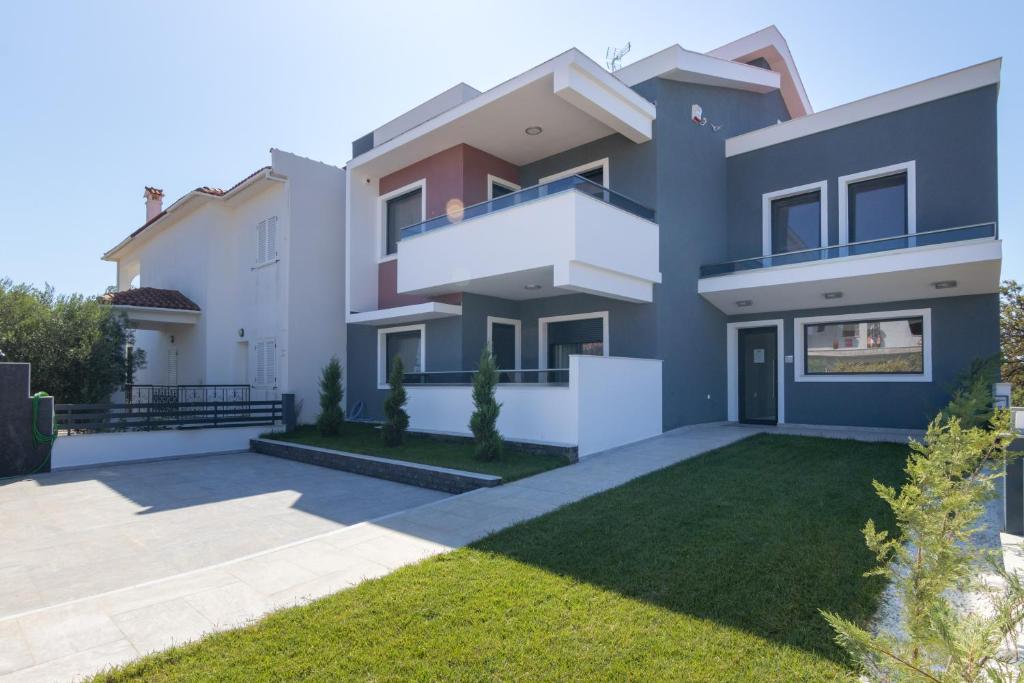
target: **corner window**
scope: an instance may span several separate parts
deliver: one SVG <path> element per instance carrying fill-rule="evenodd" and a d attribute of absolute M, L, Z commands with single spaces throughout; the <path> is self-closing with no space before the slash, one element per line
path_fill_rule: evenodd
<path fill-rule="evenodd" d="M 848 184 L 848 208 L 849 242 L 858 242 L 908 234 L 908 177 L 906 172 L 894 174 Z"/>
<path fill-rule="evenodd" d="M 804 351 L 804 376 L 860 375 L 923 375 L 925 371 L 925 318 L 921 315 L 885 318 L 873 317 L 801 325 Z"/>
<path fill-rule="evenodd" d="M 771 203 L 771 238 L 772 254 L 777 254 L 815 248 L 823 246 L 821 242 L 821 190 L 815 190 L 810 192 L 774 199 Z"/>
<path fill-rule="evenodd" d="M 418 373 L 424 371 L 425 325 L 413 325 L 401 327 L 378 330 L 378 382 L 381 387 L 386 387 L 388 383 L 388 377 L 395 358 L 401 358 L 405 373 Z"/>
<path fill-rule="evenodd" d="M 399 196 L 386 200 L 385 214 L 386 230 L 386 246 L 385 253 L 389 255 L 397 253 L 397 246 L 402 228 L 417 224 L 423 221 L 422 208 L 423 191 L 421 187 Z"/>

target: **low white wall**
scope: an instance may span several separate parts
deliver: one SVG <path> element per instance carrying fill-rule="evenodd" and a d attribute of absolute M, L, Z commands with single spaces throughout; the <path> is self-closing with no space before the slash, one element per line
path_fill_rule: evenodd
<path fill-rule="evenodd" d="M 511 440 L 572 445 L 577 443 L 575 404 L 570 398 L 572 389 L 565 387 L 534 385 L 499 385 L 496 391 L 496 399 L 502 406 L 498 421 L 498 428 L 504 438 Z M 408 401 L 406 409 L 410 417 L 410 429 L 470 435 L 469 423 L 473 408 L 471 386 L 406 386 Z"/>
<path fill-rule="evenodd" d="M 570 381 L 567 387 L 536 385 L 499 385 L 495 397 L 502 405 L 497 428 L 508 440 L 577 445 L 580 457 L 657 435 L 662 432 L 662 364 L 660 360 L 593 356 L 570 356 Z M 473 408 L 470 386 L 407 386 L 410 429 L 470 435 L 468 424 Z"/>
<path fill-rule="evenodd" d="M 268 426 L 247 426 L 242 427 L 181 430 L 169 430 L 84 434 L 58 437 L 53 447 L 51 465 L 53 470 L 90 465 L 125 462 L 229 451 L 248 450 L 249 440 L 273 429 Z"/>
<path fill-rule="evenodd" d="M 662 434 L 662 360 L 592 356 L 570 356 L 570 376 L 578 406 L 579 453 L 581 457 L 611 448 Z"/>

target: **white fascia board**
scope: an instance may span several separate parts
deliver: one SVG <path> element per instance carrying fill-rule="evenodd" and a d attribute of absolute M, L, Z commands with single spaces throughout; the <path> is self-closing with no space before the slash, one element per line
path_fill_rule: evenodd
<path fill-rule="evenodd" d="M 653 135 L 653 123 L 656 113 L 655 106 L 625 87 L 607 72 L 589 60 L 570 59 L 554 71 L 554 93 L 579 109 L 636 143 L 651 141 Z"/>
<path fill-rule="evenodd" d="M 1001 58 L 992 60 L 842 105 L 813 114 L 726 139 L 726 157 L 734 156 L 912 107 L 990 85 L 998 84 L 1000 80 Z"/>
<path fill-rule="evenodd" d="M 924 246 L 823 260 L 776 266 L 758 270 L 752 270 L 719 276 L 698 279 L 698 294 L 743 290 L 798 283 L 805 283 L 853 277 L 874 276 L 911 270 L 987 261 L 1002 261 L 1001 240 L 985 238 L 945 244 Z"/>
<path fill-rule="evenodd" d="M 618 70 L 614 75 L 626 85 L 633 86 L 656 77 L 701 84 L 733 88 L 761 93 L 779 89 L 781 81 L 779 74 L 769 70 L 683 49 L 680 45 L 674 45 L 661 51 Z"/>
<path fill-rule="evenodd" d="M 271 169 L 267 169 L 246 180 L 223 195 L 214 195 L 193 190 L 185 194 L 168 207 L 162 217 L 149 225 L 140 233 L 127 237 L 114 247 L 103 254 L 100 260 L 109 261 L 116 261 L 119 252 L 135 240 L 154 234 L 156 228 L 164 228 L 177 217 L 175 213 L 192 201 L 197 200 L 208 202 L 218 200 L 227 201 L 233 198 L 243 191 L 264 180 L 280 182 L 287 178 Z"/>
<path fill-rule="evenodd" d="M 463 82 L 456 85 L 404 113 L 379 127 L 372 132 L 375 147 L 380 145 L 434 117 L 479 95 L 481 92 Z"/>
<path fill-rule="evenodd" d="M 783 62 L 793 82 L 793 86 L 804 109 L 803 115 L 809 115 L 814 111 L 811 105 L 787 42 L 776 26 L 772 25 L 766 28 L 710 51 L 706 54 L 711 56 L 729 60 L 734 60 L 766 48 L 774 48 Z"/>
<path fill-rule="evenodd" d="M 458 316 L 462 314 L 462 306 L 438 302 L 427 302 L 423 303 L 356 313 L 348 313 L 347 323 L 373 325 L 387 325 L 422 321 L 439 318 Z"/>
<path fill-rule="evenodd" d="M 182 309 L 174 309 L 155 307 L 149 307 L 129 305 L 111 305 L 112 309 L 126 315 L 129 321 L 140 321 L 162 323 L 195 324 L 201 315 L 201 311 Z"/>
<path fill-rule="evenodd" d="M 460 118 L 490 104 L 511 93 L 544 77 L 554 75 L 559 68 L 568 68 L 569 64 L 574 64 L 589 73 L 612 93 L 623 101 L 624 106 L 632 107 L 653 121 L 656 111 L 655 106 L 623 84 L 612 75 L 604 71 L 592 60 L 577 49 L 573 48 L 477 96 L 432 118 L 349 161 L 346 167 L 352 171 Z M 604 72 L 601 76 L 596 75 L 597 71 Z"/>

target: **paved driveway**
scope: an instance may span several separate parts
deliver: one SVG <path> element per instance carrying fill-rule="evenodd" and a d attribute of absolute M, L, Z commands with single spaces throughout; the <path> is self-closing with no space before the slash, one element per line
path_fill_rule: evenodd
<path fill-rule="evenodd" d="M 446 497 L 447 494 L 270 457 L 246 453 L 91 468 L 54 473 L 0 485 L 0 619 L 19 614 L 216 565 Z"/>

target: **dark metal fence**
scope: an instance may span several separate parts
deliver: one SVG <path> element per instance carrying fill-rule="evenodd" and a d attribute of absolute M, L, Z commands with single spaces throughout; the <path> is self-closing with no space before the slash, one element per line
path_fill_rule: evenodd
<path fill-rule="evenodd" d="M 172 385 L 130 384 L 123 387 L 126 403 L 134 404 L 212 402 L 248 402 L 250 398 L 250 385 Z"/>
<path fill-rule="evenodd" d="M 226 401 L 162 402 L 110 404 L 56 404 L 55 416 L 59 431 L 65 433 L 124 431 L 144 431 L 175 428 L 183 429 L 272 425 L 283 420 L 283 400 L 267 400 L 263 401 Z"/>

